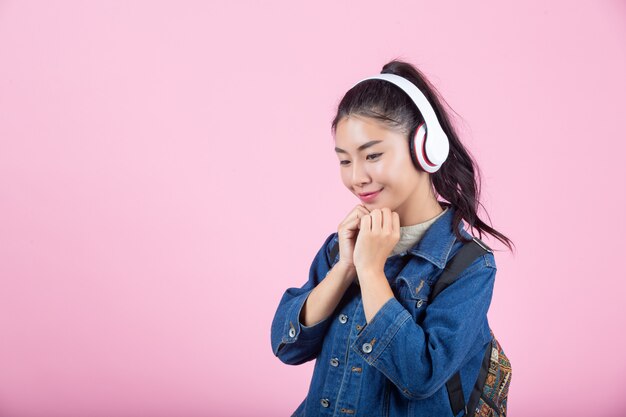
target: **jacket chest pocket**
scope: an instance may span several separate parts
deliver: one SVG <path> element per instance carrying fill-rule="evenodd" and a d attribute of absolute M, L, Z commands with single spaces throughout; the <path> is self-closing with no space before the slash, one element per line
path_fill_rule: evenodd
<path fill-rule="evenodd" d="M 417 323 L 422 321 L 428 303 L 428 296 L 430 292 L 430 286 L 425 279 L 417 279 L 415 280 L 400 276 L 396 281 L 396 293 L 398 300 L 412 315 Z"/>

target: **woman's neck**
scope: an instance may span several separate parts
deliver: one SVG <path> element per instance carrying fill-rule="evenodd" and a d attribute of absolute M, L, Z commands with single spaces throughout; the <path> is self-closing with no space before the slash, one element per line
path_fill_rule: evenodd
<path fill-rule="evenodd" d="M 441 214 L 444 210 L 438 200 L 434 198 L 413 201 L 412 204 L 407 204 L 397 209 L 400 219 L 400 226 L 408 226 L 426 222 Z"/>

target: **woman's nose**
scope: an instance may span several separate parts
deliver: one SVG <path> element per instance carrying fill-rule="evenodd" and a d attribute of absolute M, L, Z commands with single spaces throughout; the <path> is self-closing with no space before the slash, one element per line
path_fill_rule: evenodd
<path fill-rule="evenodd" d="M 352 182 L 353 186 L 360 186 L 369 182 L 369 175 L 363 164 L 357 163 L 353 163 L 352 176 Z"/>

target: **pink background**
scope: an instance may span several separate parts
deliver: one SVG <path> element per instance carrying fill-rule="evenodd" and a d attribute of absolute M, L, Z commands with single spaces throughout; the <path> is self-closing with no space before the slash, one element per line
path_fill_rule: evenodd
<path fill-rule="evenodd" d="M 23 1 L 0 1 L 0 416 L 287 416 L 302 401 L 308 388 L 314 362 L 295 367 L 282 364 L 270 351 L 270 323 L 284 289 L 305 284 L 311 260 L 324 240 L 358 201 L 342 186 L 329 125 L 340 97 L 357 79 L 378 73 L 384 63 L 396 57 L 411 61 L 426 73 L 456 112 L 462 137 L 483 171 L 483 202 L 495 227 L 515 241 L 517 253 L 497 252 L 498 275 L 489 319 L 514 367 L 509 404 L 509 416 L 620 416 L 626 414 L 625 220 L 626 4 L 622 1 L 453 2 L 399 1 L 384 8 L 372 1 L 275 2 Z M 495 249 L 505 248 L 495 240 L 485 238 Z"/>

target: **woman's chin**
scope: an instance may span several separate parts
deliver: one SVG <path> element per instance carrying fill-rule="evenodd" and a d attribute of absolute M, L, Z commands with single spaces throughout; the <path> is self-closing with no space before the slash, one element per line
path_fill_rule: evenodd
<path fill-rule="evenodd" d="M 371 212 L 372 210 L 377 209 L 382 209 L 386 207 L 390 207 L 383 201 L 378 201 L 369 203 L 365 202 L 361 202 L 361 204 Z"/>

